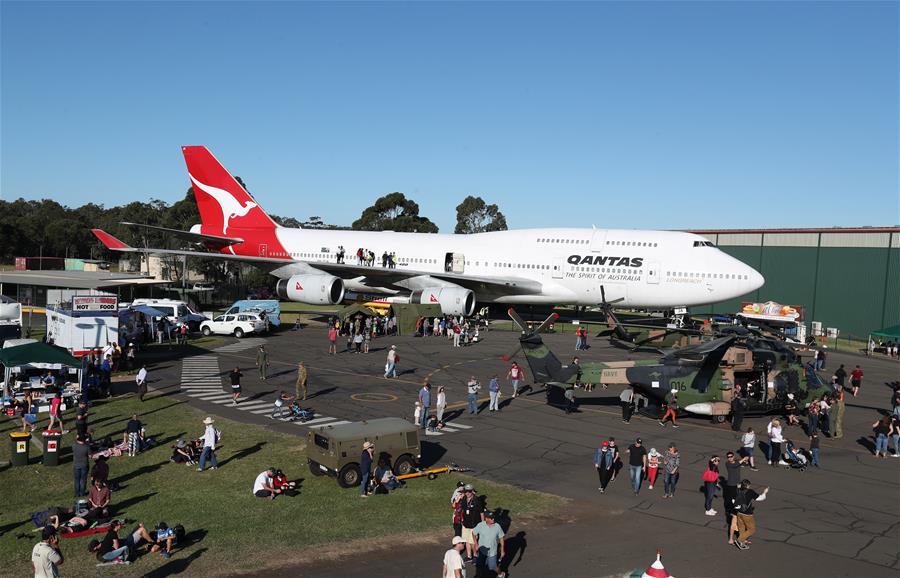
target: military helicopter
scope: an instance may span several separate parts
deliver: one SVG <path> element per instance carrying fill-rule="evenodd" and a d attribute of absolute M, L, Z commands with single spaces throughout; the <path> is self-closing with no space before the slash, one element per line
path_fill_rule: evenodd
<path fill-rule="evenodd" d="M 629 385 L 644 403 L 638 407 L 639 412 L 652 417 L 659 417 L 663 405 L 675 392 L 680 408 L 686 413 L 710 417 L 716 423 L 724 422 L 731 409 L 731 400 L 737 395 L 745 398 L 747 405 L 746 414 L 764 414 L 782 410 L 790 392 L 798 405 L 825 386 L 810 363 L 805 368 L 796 352 L 777 339 L 756 334 L 737 326 L 724 334 L 694 345 L 664 353 L 659 359 L 605 362 L 590 362 L 565 366 L 542 340 L 540 333 L 559 316 L 552 314 L 536 330 L 529 332 L 520 316 L 511 307 L 507 314 L 523 330 L 519 342 L 537 384 L 544 384 L 550 405 L 565 405 L 566 393 L 576 393 L 578 399 L 605 397 L 602 391 L 608 385 Z M 598 391 L 584 392 L 584 383 L 599 386 Z"/>
<path fill-rule="evenodd" d="M 664 349 L 679 347 L 686 347 L 698 344 L 702 341 L 702 336 L 709 332 L 694 329 L 690 326 L 678 325 L 663 317 L 645 317 L 622 322 L 614 312 L 610 304 L 603 302 L 602 308 L 606 318 L 607 329 L 598 333 L 596 337 L 608 337 L 611 344 L 617 347 L 631 351 L 646 351 L 662 353 Z"/>

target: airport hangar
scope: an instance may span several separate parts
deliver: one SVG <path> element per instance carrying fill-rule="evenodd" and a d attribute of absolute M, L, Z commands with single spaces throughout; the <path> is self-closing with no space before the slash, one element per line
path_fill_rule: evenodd
<path fill-rule="evenodd" d="M 141 287 L 171 284 L 171 282 L 141 275 L 100 271 L 46 270 L 8 270 L 0 272 L 0 293 L 21 303 L 40 307 L 70 300 L 72 295 L 112 294 L 117 296 L 120 301 L 133 299 L 136 290 Z"/>
<path fill-rule="evenodd" d="M 864 227 L 860 228 L 696 230 L 690 231 L 704 236 L 720 249 L 756 269 L 765 277 L 765 283 L 759 290 L 744 297 L 716 304 L 708 308 L 703 308 L 703 312 L 730 314 L 741 311 L 741 302 L 751 301 L 758 302 L 772 301 L 804 308 L 804 323 L 821 322 L 823 328 L 839 328 L 841 338 L 866 339 L 870 332 L 900 324 L 900 227 Z"/>

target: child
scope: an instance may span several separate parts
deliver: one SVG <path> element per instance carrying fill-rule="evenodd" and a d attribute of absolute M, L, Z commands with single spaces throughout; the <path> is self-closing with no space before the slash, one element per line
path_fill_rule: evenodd
<path fill-rule="evenodd" d="M 421 423 L 421 413 L 422 409 L 421 404 L 419 401 L 415 401 L 414 419 L 414 423 L 419 424 Z"/>
<path fill-rule="evenodd" d="M 283 416 L 285 402 L 290 400 L 294 398 L 288 396 L 282 389 L 279 394 L 274 403 L 273 407 L 272 412 L 269 417 L 271 419 L 275 419 L 276 412 L 278 412 L 278 417 L 280 420 Z"/>
<path fill-rule="evenodd" d="M 433 414 L 428 416 L 427 423 L 427 431 L 431 432 L 435 432 L 438 426 L 438 421 L 436 415 Z"/>
<path fill-rule="evenodd" d="M 656 477 L 657 477 L 661 454 L 654 448 L 651 448 L 647 458 L 648 462 L 647 471 L 647 476 L 649 483 L 649 489 L 652 490 Z"/>
<path fill-rule="evenodd" d="M 810 447 L 811 461 L 812 465 L 818 468 L 820 467 L 819 462 L 819 448 L 820 448 L 818 435 L 814 430 L 810 436 Z"/>

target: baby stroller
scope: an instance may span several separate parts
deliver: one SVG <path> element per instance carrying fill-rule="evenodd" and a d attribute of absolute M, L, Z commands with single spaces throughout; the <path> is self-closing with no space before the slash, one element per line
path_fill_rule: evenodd
<path fill-rule="evenodd" d="M 786 443 L 786 448 L 783 453 L 782 458 L 778 464 L 790 469 L 797 469 L 804 472 L 808 464 L 808 459 L 802 451 L 796 449 L 792 441 L 788 440 Z"/>
<path fill-rule="evenodd" d="M 314 410 L 307 408 L 302 408 L 298 401 L 294 400 L 290 406 L 290 410 L 291 414 L 288 421 L 295 421 L 306 422 L 314 418 Z"/>

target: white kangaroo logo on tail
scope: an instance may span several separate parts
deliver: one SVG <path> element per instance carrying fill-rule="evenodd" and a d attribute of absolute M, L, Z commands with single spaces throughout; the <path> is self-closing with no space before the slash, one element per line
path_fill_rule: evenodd
<path fill-rule="evenodd" d="M 242 217 L 248 214 L 250 210 L 258 206 L 255 202 L 247 201 L 242 205 L 236 200 L 232 194 L 223 189 L 204 184 L 199 181 L 189 174 L 192 183 L 204 192 L 210 195 L 219 205 L 223 215 L 223 235 L 227 234 L 227 229 L 231 218 L 238 217 Z"/>

